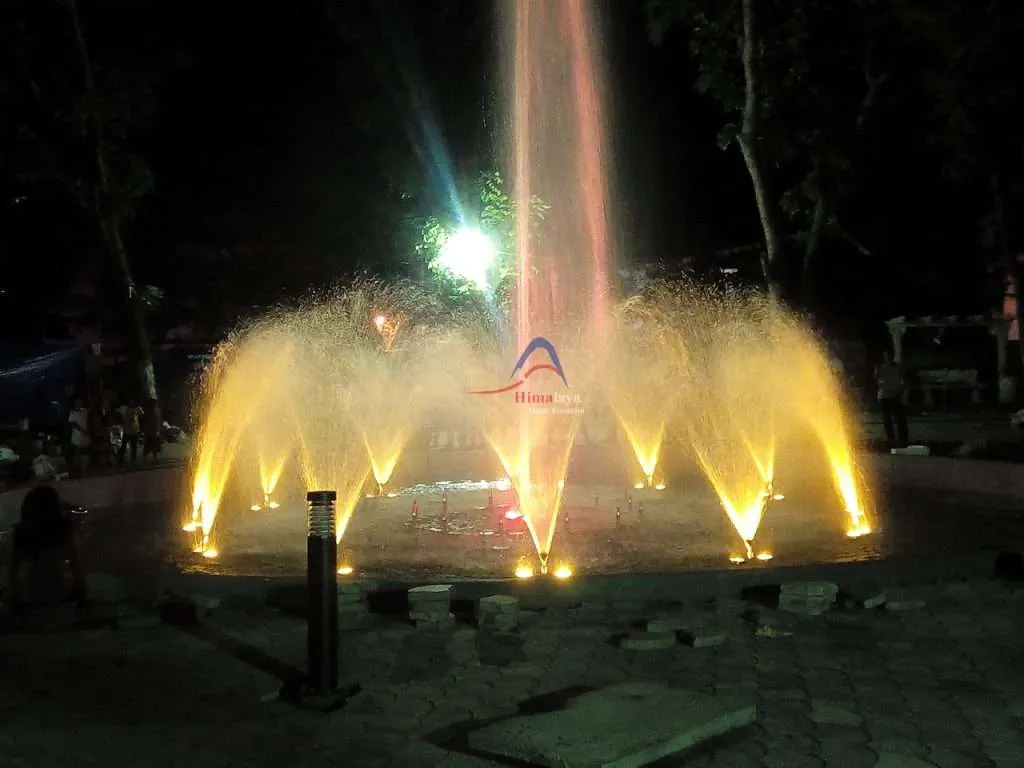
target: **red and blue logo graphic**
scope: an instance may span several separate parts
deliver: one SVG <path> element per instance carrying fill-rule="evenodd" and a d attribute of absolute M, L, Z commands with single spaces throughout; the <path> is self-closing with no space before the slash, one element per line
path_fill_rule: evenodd
<path fill-rule="evenodd" d="M 546 370 L 555 373 L 567 388 L 568 383 L 558 354 L 553 344 L 544 337 L 535 337 L 526 346 L 517 361 L 510 376 L 513 381 L 506 385 L 498 388 L 485 390 L 474 390 L 471 394 L 489 395 L 499 394 L 516 390 L 525 384 L 535 373 Z M 526 367 L 531 357 L 537 352 L 543 352 L 547 354 L 548 362 L 539 362 Z"/>

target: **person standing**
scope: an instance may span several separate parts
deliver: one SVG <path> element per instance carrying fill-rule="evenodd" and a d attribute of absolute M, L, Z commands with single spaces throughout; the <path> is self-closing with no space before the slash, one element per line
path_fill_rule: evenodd
<path fill-rule="evenodd" d="M 88 448 L 90 440 L 88 411 L 85 407 L 81 398 L 76 396 L 68 418 L 70 433 L 69 469 L 77 476 L 81 475 L 84 471 Z"/>
<path fill-rule="evenodd" d="M 881 364 L 876 367 L 875 374 L 878 389 L 877 395 L 889 448 L 906 447 L 909 441 L 907 416 L 903 399 L 905 392 L 905 381 L 902 369 L 894 360 L 891 352 L 886 350 Z"/>
<path fill-rule="evenodd" d="M 142 415 L 142 409 L 131 400 L 129 403 L 121 408 L 123 430 L 121 443 L 118 452 L 118 464 L 124 464 L 126 452 L 130 447 L 130 458 L 132 465 L 137 461 L 139 440 L 141 428 L 140 422 Z"/>

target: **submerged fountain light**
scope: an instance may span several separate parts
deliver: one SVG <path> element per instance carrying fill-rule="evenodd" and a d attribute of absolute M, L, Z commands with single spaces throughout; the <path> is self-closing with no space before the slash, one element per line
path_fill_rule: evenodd
<path fill-rule="evenodd" d="M 567 580 L 573 577 L 573 569 L 568 563 L 560 563 L 555 569 L 552 574 L 556 580 Z"/>
<path fill-rule="evenodd" d="M 872 533 L 872 530 L 865 520 L 858 525 L 850 528 L 846 532 L 846 537 L 853 539 L 859 538 Z"/>
<path fill-rule="evenodd" d="M 729 556 L 729 560 L 731 564 L 737 565 L 745 563 L 747 560 L 747 558 L 741 555 L 734 554 Z"/>
<path fill-rule="evenodd" d="M 520 560 L 515 569 L 514 574 L 517 579 L 525 580 L 534 577 L 534 568 L 525 560 Z"/>
<path fill-rule="evenodd" d="M 773 555 L 770 552 L 764 551 L 757 553 L 756 559 L 760 561 L 765 562 L 769 561 L 773 559 Z"/>
<path fill-rule="evenodd" d="M 264 494 L 264 498 L 262 504 L 259 503 L 251 505 L 250 510 L 254 512 L 266 510 L 274 510 L 279 508 L 280 504 L 276 501 L 270 498 L 269 494 Z"/>
<path fill-rule="evenodd" d="M 667 487 L 665 483 L 659 483 L 654 486 L 655 490 L 659 491 L 663 491 Z"/>
<path fill-rule="evenodd" d="M 349 564 L 343 564 L 337 567 L 337 575 L 342 576 L 349 576 L 354 574 L 354 567 Z"/>

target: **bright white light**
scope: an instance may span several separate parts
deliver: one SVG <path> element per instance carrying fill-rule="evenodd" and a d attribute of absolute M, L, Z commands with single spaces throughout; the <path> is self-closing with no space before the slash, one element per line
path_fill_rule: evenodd
<path fill-rule="evenodd" d="M 460 229 L 447 237 L 441 246 L 437 261 L 437 265 L 454 275 L 474 283 L 481 290 L 486 290 L 488 286 L 487 274 L 494 262 L 496 254 L 493 242 L 477 229 Z"/>

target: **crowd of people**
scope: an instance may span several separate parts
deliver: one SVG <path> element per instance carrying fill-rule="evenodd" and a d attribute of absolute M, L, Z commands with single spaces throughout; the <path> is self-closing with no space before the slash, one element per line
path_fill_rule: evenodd
<path fill-rule="evenodd" d="M 76 397 L 68 416 L 68 429 L 64 452 L 71 475 L 81 475 L 91 467 L 102 467 L 129 462 L 135 464 L 141 458 L 155 463 L 159 457 L 162 445 L 162 425 L 159 406 L 155 400 L 150 399 L 141 404 L 130 400 L 116 408 L 101 399 L 88 404 L 82 397 Z"/>

